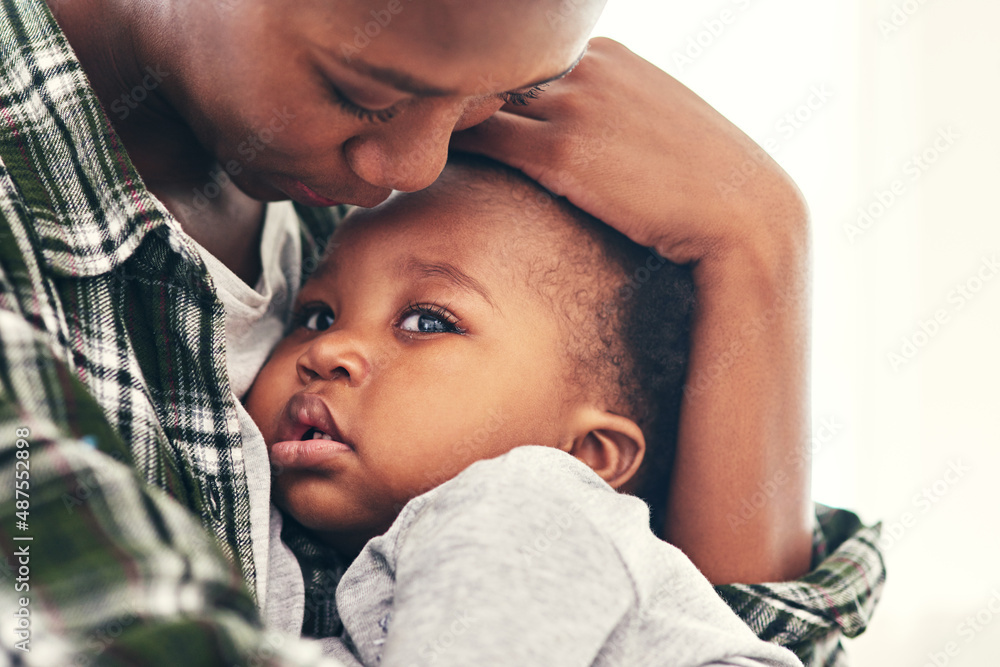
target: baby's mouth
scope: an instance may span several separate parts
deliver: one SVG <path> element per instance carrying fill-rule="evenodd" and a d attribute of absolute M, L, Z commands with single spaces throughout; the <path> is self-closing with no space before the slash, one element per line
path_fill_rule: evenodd
<path fill-rule="evenodd" d="M 315 440 L 327 440 L 334 441 L 334 437 L 314 427 L 310 427 L 301 438 L 302 441 Z"/>
<path fill-rule="evenodd" d="M 352 443 L 347 442 L 328 406 L 321 396 L 310 393 L 301 393 L 293 396 L 288 402 L 274 441 L 268 448 L 272 464 L 290 468 L 306 468 L 321 467 L 343 454 L 353 452 L 354 448 Z"/>

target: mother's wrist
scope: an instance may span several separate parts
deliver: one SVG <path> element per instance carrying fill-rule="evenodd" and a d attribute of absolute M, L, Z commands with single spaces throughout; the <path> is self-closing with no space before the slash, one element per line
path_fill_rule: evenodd
<path fill-rule="evenodd" d="M 695 279 L 698 286 L 709 287 L 720 281 L 749 281 L 781 287 L 807 278 L 809 255 L 809 213 L 803 198 L 793 184 L 770 196 L 762 193 L 757 197 L 747 199 L 742 207 L 725 214 L 731 219 L 719 226 L 728 232 L 704 243 L 699 247 L 694 242 Z"/>

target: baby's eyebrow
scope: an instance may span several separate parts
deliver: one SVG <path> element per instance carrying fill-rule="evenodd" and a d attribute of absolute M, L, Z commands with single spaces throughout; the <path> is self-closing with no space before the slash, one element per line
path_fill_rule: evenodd
<path fill-rule="evenodd" d="M 497 308 L 489 292 L 484 285 L 448 262 L 427 262 L 415 257 L 410 257 L 401 264 L 401 273 L 422 278 L 442 278 L 464 290 L 476 293 L 484 299 L 493 309 Z"/>

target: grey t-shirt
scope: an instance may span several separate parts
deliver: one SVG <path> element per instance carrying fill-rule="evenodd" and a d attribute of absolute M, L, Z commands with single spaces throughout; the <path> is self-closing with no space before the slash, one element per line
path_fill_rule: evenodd
<path fill-rule="evenodd" d="M 495 459 L 477 462 L 452 480 L 409 502 L 387 533 L 370 541 L 342 578 L 335 597 L 345 628 L 344 644 L 329 650 L 347 664 L 352 656 L 365 666 L 592 666 L 801 665 L 793 653 L 758 639 L 718 596 L 709 582 L 679 550 L 655 537 L 648 527 L 648 510 L 642 500 L 616 492 L 585 465 L 560 450 L 526 445 Z"/>
<path fill-rule="evenodd" d="M 270 506 L 270 466 L 263 436 L 240 402 L 272 350 L 281 338 L 291 313 L 301 280 L 301 251 L 299 219 L 291 202 L 285 201 L 267 204 L 262 234 L 261 251 L 262 272 L 255 286 L 246 284 L 219 260 L 196 242 L 226 313 L 226 362 L 243 441 L 241 451 L 246 471 L 250 509 L 249 526 L 257 575 L 257 600 L 267 625 L 272 628 L 296 634 L 301 631 L 304 606 L 304 584 L 299 566 L 293 554 L 280 540 L 281 515 Z"/>

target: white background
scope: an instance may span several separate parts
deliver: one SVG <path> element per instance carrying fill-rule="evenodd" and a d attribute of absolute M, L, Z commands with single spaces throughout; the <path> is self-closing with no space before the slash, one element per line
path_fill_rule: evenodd
<path fill-rule="evenodd" d="M 866 522 L 883 521 L 888 575 L 884 596 L 867 633 L 846 645 L 856 667 L 945 665 L 976 667 L 1000 664 L 1000 612 L 1000 594 L 1000 523 L 996 493 L 1000 486 L 1000 279 L 982 261 L 1000 254 L 1000 170 L 996 158 L 1000 142 L 1000 4 L 994 0 L 719 0 L 694 3 L 611 0 L 595 33 L 614 37 L 688 85 L 761 144 L 773 139 L 771 153 L 801 186 L 812 208 L 814 249 L 813 424 L 838 423 L 832 438 L 814 442 L 814 498 L 857 511 Z M 871 210 L 871 221 L 855 228 L 860 208 Z M 942 325 L 926 324 L 943 310 Z"/>

